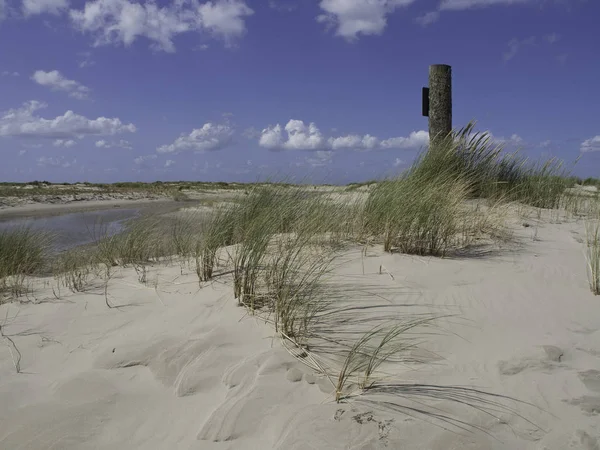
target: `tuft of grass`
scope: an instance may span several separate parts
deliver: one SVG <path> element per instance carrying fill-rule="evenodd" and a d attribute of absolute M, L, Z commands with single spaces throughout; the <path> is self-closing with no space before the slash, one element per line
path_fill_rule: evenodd
<path fill-rule="evenodd" d="M 472 214 L 472 210 L 464 206 L 471 192 L 469 186 L 464 179 L 447 178 L 425 183 L 419 178 L 407 177 L 385 182 L 375 187 L 370 194 L 363 211 L 366 234 L 376 239 L 382 240 L 385 251 L 390 252 L 394 250 L 409 254 L 445 256 L 450 250 L 468 245 L 474 237 L 487 231 L 481 228 L 468 230 L 470 222 L 467 217 Z"/>
<path fill-rule="evenodd" d="M 114 235 L 108 235 L 105 228 L 100 225 L 99 229 L 94 231 L 95 243 L 98 249 L 98 253 L 103 263 L 113 266 L 119 265 L 124 267 L 131 266 L 142 273 L 147 265 L 161 258 L 171 256 L 173 249 L 172 242 L 169 235 L 161 225 L 161 221 L 156 217 L 150 216 L 132 220 L 128 223 L 124 232 Z"/>
<path fill-rule="evenodd" d="M 311 325 L 317 316 L 327 308 L 328 304 L 322 280 L 330 271 L 334 257 L 331 251 L 322 248 L 319 252 L 315 251 L 312 242 L 312 230 L 308 228 L 289 235 L 278 236 L 275 250 L 267 263 L 265 270 L 265 277 L 271 312 L 274 318 L 275 330 L 286 338 L 293 341 L 298 347 L 305 347 L 311 334 Z"/>
<path fill-rule="evenodd" d="M 53 235 L 47 232 L 34 230 L 27 226 L 23 226 L 12 230 L 0 231 L 0 293 L 9 298 L 17 298 L 29 292 L 26 282 L 27 277 L 43 269 L 47 263 L 52 245 Z"/>
<path fill-rule="evenodd" d="M 97 267 L 98 258 L 98 254 L 93 252 L 88 249 L 75 248 L 61 253 L 54 261 L 53 266 L 54 277 L 61 286 L 61 284 L 75 293 L 85 291 L 89 285 L 93 273 L 93 269 Z"/>
<path fill-rule="evenodd" d="M 494 142 L 490 134 L 485 132 L 479 133 L 474 131 L 475 123 L 471 121 L 467 126 L 448 135 L 434 151 L 423 152 L 409 171 L 408 177 L 416 177 L 424 183 L 434 182 L 441 177 L 465 180 L 470 187 L 470 195 L 475 197 L 516 201 L 539 208 L 557 208 L 566 188 L 573 184 L 573 180 L 563 161 L 553 158 L 543 161 L 532 161 L 516 152 L 506 153 L 501 144 Z"/>

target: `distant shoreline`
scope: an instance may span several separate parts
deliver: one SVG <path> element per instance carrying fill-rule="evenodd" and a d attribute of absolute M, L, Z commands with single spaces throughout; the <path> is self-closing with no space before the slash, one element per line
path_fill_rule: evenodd
<path fill-rule="evenodd" d="M 195 201 L 185 202 L 178 202 L 171 199 L 158 199 L 120 200 L 85 200 L 59 204 L 32 203 L 18 206 L 6 207 L 0 210 L 0 221 L 24 218 L 50 216 L 90 211 L 96 211 L 117 208 L 129 209 L 134 208 L 138 208 L 143 210 L 143 212 L 150 212 L 156 214 L 162 214 L 176 211 L 182 208 L 195 205 Z M 148 210 L 152 207 L 152 211 Z"/>

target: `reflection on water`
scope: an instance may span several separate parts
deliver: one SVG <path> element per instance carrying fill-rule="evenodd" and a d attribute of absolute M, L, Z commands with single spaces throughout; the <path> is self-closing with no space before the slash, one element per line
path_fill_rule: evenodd
<path fill-rule="evenodd" d="M 41 230 L 51 232 L 56 236 L 54 240 L 54 251 L 59 252 L 76 246 L 93 242 L 95 236 L 102 234 L 114 235 L 122 231 L 126 220 L 137 217 L 140 210 L 134 209 L 120 209 L 116 210 L 104 210 L 73 213 L 47 217 L 23 218 L 0 221 L 0 231 L 8 230 L 26 226 L 34 230 Z"/>

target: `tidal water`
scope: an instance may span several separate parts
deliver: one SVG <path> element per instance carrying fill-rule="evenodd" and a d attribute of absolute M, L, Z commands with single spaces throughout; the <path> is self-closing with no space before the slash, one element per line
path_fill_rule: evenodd
<path fill-rule="evenodd" d="M 139 209 L 113 209 L 63 214 L 54 216 L 42 217 L 22 218 L 0 221 L 0 232 L 25 226 L 35 230 L 41 230 L 49 232 L 55 236 L 53 240 L 53 251 L 60 252 L 78 246 L 90 243 L 100 236 L 117 234 L 123 230 L 127 220 L 137 217 L 139 213 Z"/>

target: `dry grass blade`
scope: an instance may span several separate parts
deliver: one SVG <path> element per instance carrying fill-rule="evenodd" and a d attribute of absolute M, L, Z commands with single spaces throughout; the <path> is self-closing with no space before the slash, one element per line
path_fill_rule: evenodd
<path fill-rule="evenodd" d="M 587 264 L 587 273 L 591 291 L 596 295 L 600 295 L 600 220 L 598 218 L 585 221 L 585 236 L 586 246 L 585 253 Z"/>

